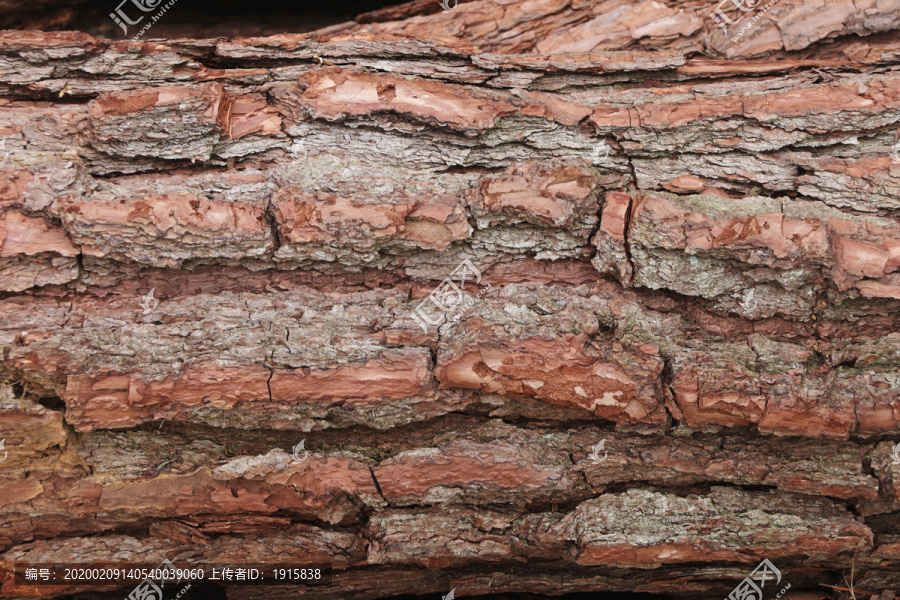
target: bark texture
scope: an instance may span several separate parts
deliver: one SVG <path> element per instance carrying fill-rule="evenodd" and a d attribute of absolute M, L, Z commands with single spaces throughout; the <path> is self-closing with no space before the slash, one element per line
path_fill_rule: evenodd
<path fill-rule="evenodd" d="M 9 455 L 0 466 L 0 596 L 55 598 L 78 589 L 14 584 L 13 562 L 157 561 L 331 563 L 332 585 L 302 589 L 307 599 L 382 598 L 402 594 L 629 591 L 691 597 L 723 597 L 766 557 L 796 590 L 837 582 L 853 565 L 856 588 L 878 591 L 900 587 L 900 300 L 900 47 L 898 2 L 778 2 L 737 41 L 730 41 L 697 2 L 475 2 L 436 12 L 419 2 L 380 11 L 317 34 L 256 38 L 115 42 L 75 32 L 0 31 L 0 358 L 0 436 Z M 226 588 L 228 598 L 295 598 L 298 586 Z M 304 461 L 288 453 L 302 439 L 309 453 Z"/>

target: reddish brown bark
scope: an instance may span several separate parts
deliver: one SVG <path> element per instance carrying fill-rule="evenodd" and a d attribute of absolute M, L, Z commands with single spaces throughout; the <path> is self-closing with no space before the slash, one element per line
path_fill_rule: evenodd
<path fill-rule="evenodd" d="M 402 594 L 622 591 L 705 597 L 725 595 L 766 557 L 798 591 L 836 582 L 851 564 L 860 590 L 897 588 L 900 562 L 900 374 L 900 164 L 895 147 L 900 108 L 894 5 L 778 3 L 736 43 L 726 42 L 704 6 L 683 2 L 626 4 L 543 1 L 532 3 L 467 2 L 447 12 L 411 2 L 317 34 L 210 40 L 115 42 L 75 32 L 0 32 L 4 185 L 0 189 L 0 434 L 9 456 L 0 466 L 0 596 L 54 598 L 75 588 L 15 585 L 13 562 L 157 561 L 174 556 L 201 562 L 332 563 L 333 583 L 302 591 L 314 598 L 381 598 Z M 229 598 L 296 597 L 298 586 L 225 587 Z M 438 287 L 446 305 L 465 297 L 463 308 L 442 313 L 428 298 Z M 288 452 L 303 439 L 310 455 L 301 462 Z M 451 275 L 462 263 L 472 267 L 464 283 Z"/>

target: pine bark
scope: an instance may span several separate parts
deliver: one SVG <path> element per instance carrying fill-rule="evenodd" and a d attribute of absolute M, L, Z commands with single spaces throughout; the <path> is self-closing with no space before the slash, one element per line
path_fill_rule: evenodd
<path fill-rule="evenodd" d="M 500 4 L 478 0 L 437 12 L 419 2 L 380 11 L 316 34 L 256 38 L 113 41 L 75 32 L 0 31 L 0 169 L 0 434 L 9 457 L 0 464 L 0 597 L 50 597 L 84 590 L 15 584 L 13 563 L 182 560 L 333 564 L 332 584 L 301 589 L 307 599 L 382 598 L 402 594 L 648 592 L 669 596 L 724 597 L 764 558 L 776 565 L 795 591 L 835 583 L 853 566 L 856 588 L 873 591 L 900 588 L 900 149 L 899 4 L 779 2 L 735 42 L 694 2 L 539 2 Z M 225 586 L 229 598 L 294 598 L 299 586 Z M 299 461 L 289 453 L 303 439 L 309 457 Z"/>

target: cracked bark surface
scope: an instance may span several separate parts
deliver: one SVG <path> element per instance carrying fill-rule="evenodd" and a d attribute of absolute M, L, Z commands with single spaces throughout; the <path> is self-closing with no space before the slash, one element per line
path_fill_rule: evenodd
<path fill-rule="evenodd" d="M 0 31 L 0 182 L 0 436 L 9 455 L 0 465 L 0 597 L 58 597 L 90 589 L 16 585 L 13 562 L 157 561 L 331 563 L 333 583 L 301 590 L 309 598 L 383 598 L 403 594 L 646 592 L 672 597 L 723 597 L 767 557 L 796 591 L 838 582 L 852 563 L 860 590 L 896 589 L 900 583 L 900 463 L 891 457 L 900 436 L 900 162 L 894 155 L 900 111 L 899 7 L 889 2 L 778 3 L 736 43 L 724 39 L 707 6 L 691 2 L 473 2 L 444 13 L 418 2 L 378 11 L 314 35 L 114 42 L 79 32 Z M 479 272 L 460 285 L 461 308 L 422 325 L 416 311 L 465 259 Z M 225 586 L 227 598 L 295 598 L 301 587 Z M 286 452 L 303 439 L 310 454 L 303 462 Z"/>

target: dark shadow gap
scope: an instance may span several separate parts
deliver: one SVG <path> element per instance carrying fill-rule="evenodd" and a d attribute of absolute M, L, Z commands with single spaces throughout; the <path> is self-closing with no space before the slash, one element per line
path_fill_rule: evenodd
<path fill-rule="evenodd" d="M 251 3 L 228 0 L 217 2 L 210 0 L 176 0 L 141 37 L 141 41 L 154 39 L 234 37 L 241 36 L 265 36 L 283 33 L 303 33 L 353 20 L 357 15 L 398 4 L 395 0 L 348 0 L 337 3 L 287 3 L 271 0 L 263 0 Z M 132 39 L 170 0 L 72 0 L 62 3 L 45 5 L 39 0 L 35 3 L 16 2 L 0 16 L 0 29 L 31 29 L 47 31 L 74 30 L 114 40 Z M 126 22 L 127 32 L 109 16 L 119 8 L 131 21 L 140 21 L 133 25 Z M 138 3 L 149 8 L 145 11 L 138 8 Z"/>

